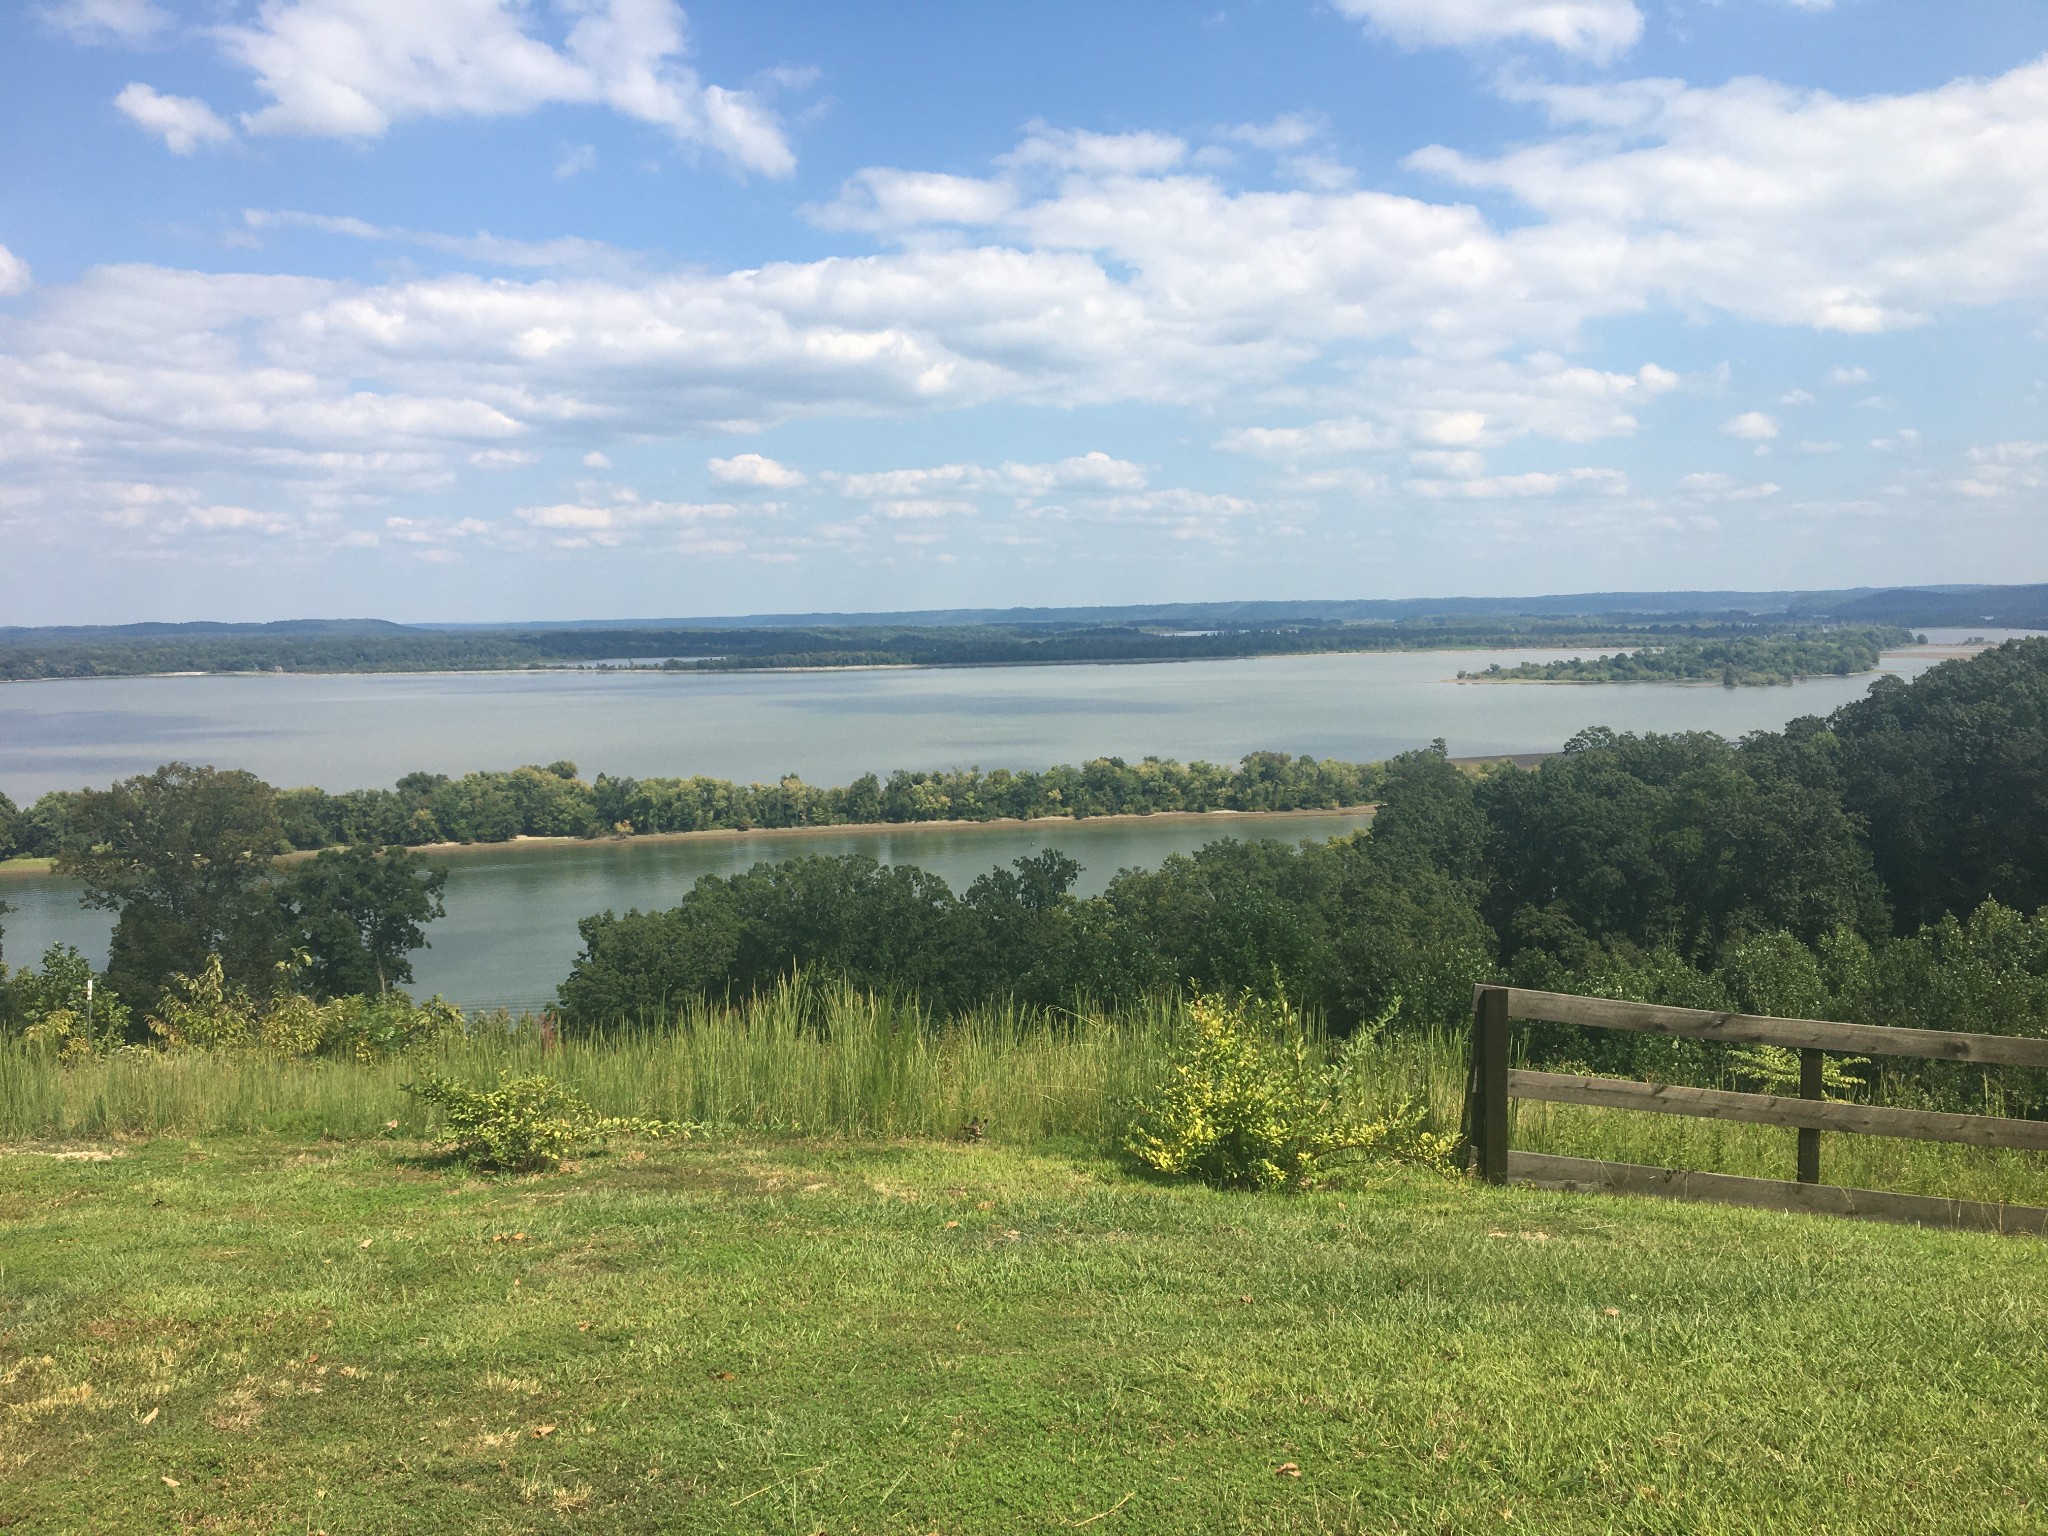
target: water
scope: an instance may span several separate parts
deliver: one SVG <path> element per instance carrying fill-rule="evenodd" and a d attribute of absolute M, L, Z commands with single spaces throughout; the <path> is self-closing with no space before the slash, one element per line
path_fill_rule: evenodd
<path fill-rule="evenodd" d="M 998 864 L 1055 846 L 1084 864 L 1077 891 L 1093 895 L 1124 867 L 1154 867 L 1172 852 L 1188 851 L 1225 836 L 1295 840 L 1345 835 L 1367 822 L 1362 814 L 1314 813 L 913 828 L 835 833 L 766 832 L 550 845 L 496 845 L 447 855 L 446 916 L 427 930 L 432 947 L 414 956 L 416 995 L 440 993 L 467 1007 L 537 1008 L 548 1003 L 579 952 L 578 919 L 598 911 L 671 907 L 703 874 L 733 874 L 759 863 L 808 854 L 865 854 L 882 862 L 915 863 L 943 877 L 957 892 Z M 54 942 L 70 943 L 103 964 L 113 915 L 80 909 L 75 885 L 47 877 L 11 876 L 0 880 L 0 897 L 17 909 L 5 919 L 6 956 L 12 964 L 29 963 Z"/>
<path fill-rule="evenodd" d="M 316 783 L 335 790 L 386 785 L 416 768 L 451 773 L 570 758 L 586 771 L 771 780 L 791 770 L 824 785 L 895 767 L 1039 768 L 1105 754 L 1230 761 L 1259 748 L 1369 761 L 1443 737 L 1457 756 L 1551 751 L 1588 723 L 1641 731 L 1710 729 L 1732 737 L 1860 698 L 1870 678 L 1818 679 L 1771 690 L 1669 685 L 1458 685 L 1455 672 L 1570 653 L 1519 651 L 1312 656 L 1146 665 L 745 674 L 579 673 L 151 678 L 45 682 L 0 686 L 0 787 L 22 804 L 51 788 L 104 783 L 173 758 L 250 769 L 277 785 Z M 702 839 L 467 851 L 449 859 L 448 916 L 429 931 L 434 947 L 416 958 L 417 987 L 474 1006 L 539 1004 L 567 971 L 577 950 L 576 919 L 598 910 L 669 906 L 698 877 L 800 852 L 855 853 L 931 867 L 958 889 L 996 863 L 1057 845 L 1086 865 L 1083 892 L 1098 891 L 1121 866 L 1145 866 L 1223 835 L 1299 838 L 1351 831 L 1356 816 L 891 830 L 801 837 L 769 832 Z M 111 917 L 78 909 L 75 887 L 45 877 L 0 878 L 8 959 L 20 965 L 59 939 L 103 958 Z M 1919 650 L 1888 656 L 1885 669 L 1913 676 L 1946 655 Z"/>
<path fill-rule="evenodd" d="M 1369 761 L 1443 737 L 1457 756 L 1550 751 L 1588 723 L 1635 730 L 1713 729 L 1733 737 L 1860 698 L 1869 678 L 1817 679 L 1782 688 L 1725 690 L 1717 686 L 1456 684 L 1455 672 L 1572 654 L 1553 650 L 1277 657 L 1161 664 L 691 675 L 649 672 L 199 677 L 71 680 L 0 685 L 0 790 L 22 804 L 45 792 L 146 772 L 171 759 L 252 770 L 277 786 L 384 787 L 414 769 L 452 773 L 572 759 L 588 774 L 706 775 L 738 781 L 772 781 L 791 771 L 824 785 L 891 768 L 1038 768 L 1105 755 L 1232 761 L 1259 748 Z M 1912 674 L 1930 664 L 1928 654 L 1889 657 L 1887 667 Z"/>

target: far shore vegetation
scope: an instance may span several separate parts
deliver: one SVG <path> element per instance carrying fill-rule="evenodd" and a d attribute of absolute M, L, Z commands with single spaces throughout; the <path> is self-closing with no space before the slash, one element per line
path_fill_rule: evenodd
<path fill-rule="evenodd" d="M 843 786 L 818 788 L 791 774 L 773 784 L 742 784 L 701 776 L 678 778 L 599 775 L 586 782 L 572 761 L 462 775 L 408 773 L 390 790 L 275 789 L 253 779 L 246 792 L 262 801 L 276 828 L 264 828 L 273 854 L 357 845 L 420 848 L 452 843 L 494 844 L 521 838 L 629 837 L 638 835 L 1217 812 L 1285 812 L 1360 808 L 1374 800 L 1382 776 L 1380 766 L 1256 751 L 1233 765 L 1107 758 L 1042 770 L 897 770 L 886 777 L 866 774 Z M 99 790 L 51 791 L 23 809 L 0 796 L 0 858 L 54 859 L 100 811 Z"/>
<path fill-rule="evenodd" d="M 414 629 L 393 625 L 140 627 L 104 630 L 0 630 L 0 681 L 179 674 L 394 673 L 631 667 L 675 673 L 870 667 L 1001 666 L 1182 661 L 1332 653 L 1576 647 L 1634 647 L 1776 634 L 1787 621 L 1741 614 L 1592 614 L 1577 615 L 1450 615 L 1366 622 L 1319 619 L 1201 624 L 1113 624 L 1052 621 L 899 626 L 879 624 L 740 627 Z"/>
<path fill-rule="evenodd" d="M 1615 653 L 1458 672 L 1461 681 L 1605 683 L 1630 682 L 1709 682 L 1732 688 L 1786 685 L 1807 677 L 1856 675 L 1876 669 L 1883 652 L 1911 644 L 1916 637 L 1905 629 L 1886 626 L 1856 626 L 1821 630 L 1695 639 L 1671 639 Z"/>

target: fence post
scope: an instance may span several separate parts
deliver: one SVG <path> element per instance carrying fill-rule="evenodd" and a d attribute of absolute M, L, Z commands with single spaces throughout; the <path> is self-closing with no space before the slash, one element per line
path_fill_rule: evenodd
<path fill-rule="evenodd" d="M 1797 1131 L 1797 1183 L 1818 1184 L 1820 1180 L 1820 1130 L 1816 1128 L 1802 1128 Z M 1800 1097 L 1805 1100 L 1820 1100 L 1824 1098 L 1823 1053 L 1818 1049 L 1803 1047 L 1800 1051 Z"/>
<path fill-rule="evenodd" d="M 1476 991 L 1473 1048 L 1474 1105 L 1472 1118 L 1477 1146 L 1480 1176 L 1488 1183 L 1506 1183 L 1509 1136 L 1508 1067 L 1508 990 L 1501 987 L 1481 987 Z"/>

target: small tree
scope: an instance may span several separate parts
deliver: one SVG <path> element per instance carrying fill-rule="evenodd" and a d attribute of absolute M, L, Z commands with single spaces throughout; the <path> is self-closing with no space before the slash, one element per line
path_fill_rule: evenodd
<path fill-rule="evenodd" d="M 376 849 L 362 845 L 322 852 L 279 883 L 278 898 L 288 933 L 309 958 L 306 979 L 317 996 L 329 998 L 382 992 L 413 980 L 410 952 L 428 946 L 423 927 L 444 915 L 442 895 L 447 875 L 403 848 Z"/>

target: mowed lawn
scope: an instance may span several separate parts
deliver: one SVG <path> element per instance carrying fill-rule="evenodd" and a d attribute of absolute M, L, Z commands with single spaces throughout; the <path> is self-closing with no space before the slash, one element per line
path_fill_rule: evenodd
<path fill-rule="evenodd" d="M 0 1156 L 0 1526 L 25 1532 L 501 1532 L 1481 1531 L 2036 1532 L 2048 1525 L 2048 1247 L 2039 1242 L 1604 1198 L 1492 1190 L 1398 1168 L 1310 1197 L 1243 1196 L 1146 1183 L 1102 1158 L 978 1145 L 730 1142 L 605 1153 L 547 1177 L 491 1179 L 432 1164 L 404 1143 L 302 1145 L 255 1139 L 135 1144 L 102 1161 L 19 1148 Z"/>

